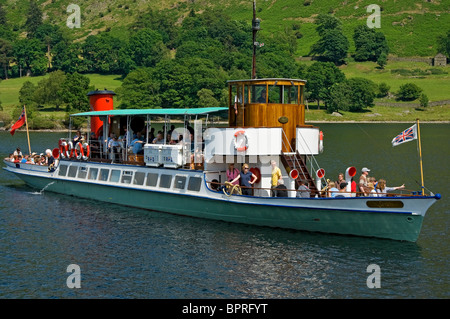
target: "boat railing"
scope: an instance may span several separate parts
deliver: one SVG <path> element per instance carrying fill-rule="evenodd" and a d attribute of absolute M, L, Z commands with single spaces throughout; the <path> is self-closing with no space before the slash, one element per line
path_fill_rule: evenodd
<path fill-rule="evenodd" d="M 212 191 L 221 192 L 228 196 L 237 195 L 241 195 L 240 189 L 244 189 L 247 188 L 252 189 L 253 197 L 263 197 L 272 198 L 271 194 L 274 189 L 270 188 L 254 187 L 248 187 L 237 185 L 233 185 L 229 182 L 221 183 L 215 180 L 211 181 L 206 181 L 207 186 L 208 190 Z M 321 198 L 332 198 L 332 193 L 338 194 L 333 198 L 375 198 L 398 197 L 415 197 L 422 196 L 419 192 L 405 189 L 400 191 L 400 193 L 381 193 L 373 194 L 377 196 L 369 195 L 362 192 L 348 192 L 332 191 L 325 189 L 327 190 L 321 191 Z M 303 192 L 311 192 L 293 189 L 281 189 L 276 192 L 285 192 L 286 194 L 289 192 L 293 192 L 297 195 Z M 262 192 L 258 192 L 259 194 L 255 194 L 255 190 L 264 190 L 267 195 L 260 195 Z M 290 197 L 286 195 L 287 196 L 274 196 L 279 198 L 286 197 Z M 297 197 L 296 195 L 291 198 Z"/>

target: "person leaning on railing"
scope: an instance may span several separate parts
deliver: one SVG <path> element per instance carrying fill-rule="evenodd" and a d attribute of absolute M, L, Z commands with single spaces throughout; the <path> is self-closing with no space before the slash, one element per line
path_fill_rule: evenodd
<path fill-rule="evenodd" d="M 382 179 L 381 178 L 378 182 L 376 189 L 376 191 L 378 195 L 378 197 L 386 196 L 388 191 L 398 190 L 406 188 L 405 187 L 404 183 L 400 186 L 396 187 L 387 187 L 386 184 L 386 180 Z"/>

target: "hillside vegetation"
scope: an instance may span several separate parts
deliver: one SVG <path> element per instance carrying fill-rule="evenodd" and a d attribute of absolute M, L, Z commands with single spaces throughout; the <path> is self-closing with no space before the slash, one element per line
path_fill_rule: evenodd
<path fill-rule="evenodd" d="M 67 125 L 68 114 L 89 110 L 87 92 L 96 88 L 113 89 L 117 93 L 115 105 L 120 108 L 179 108 L 225 106 L 228 96 L 226 80 L 251 77 L 252 34 L 251 29 L 252 1 L 200 1 L 148 1 L 144 0 L 95 2 L 90 0 L 79 1 L 82 27 L 71 29 L 66 24 L 66 20 L 74 15 L 66 10 L 71 1 L 0 0 L 0 122 L 9 123 L 19 116 L 24 103 L 35 128 L 57 128 Z M 307 79 L 306 96 L 310 120 L 335 120 L 334 113 L 344 117 L 339 120 L 402 120 L 419 115 L 429 121 L 449 119 L 450 67 L 433 67 L 424 62 L 396 61 L 387 57 L 434 56 L 438 49 L 450 56 L 450 31 L 448 17 L 449 2 L 431 0 L 415 1 L 397 0 L 381 2 L 381 28 L 370 29 L 366 25 L 368 1 L 296 0 L 258 0 L 257 17 L 261 19 L 262 30 L 257 35 L 256 73 L 259 78 L 285 77 Z"/>
<path fill-rule="evenodd" d="M 300 56 L 307 55 L 312 44 L 319 39 L 313 23 L 319 13 L 331 13 L 342 21 L 344 33 L 351 40 L 355 26 L 365 24 L 370 14 L 366 10 L 368 5 L 375 3 L 381 6 L 381 30 L 385 35 L 390 47 L 390 53 L 399 56 L 434 56 L 436 52 L 436 38 L 443 33 L 443 29 L 450 25 L 450 0 L 390 0 L 386 1 L 360 0 L 257 0 L 257 15 L 262 21 L 262 34 L 270 34 L 297 26 L 302 36 L 299 40 L 296 54 Z M 252 21 L 252 0 L 107 0 L 103 1 L 87 0 L 76 1 L 81 10 L 81 29 L 66 29 L 74 38 L 82 40 L 91 35 L 108 30 L 114 35 L 125 39 L 128 35 L 128 26 L 135 21 L 139 15 L 151 8 L 153 11 L 166 10 L 180 23 L 188 15 L 191 10 L 200 13 L 207 8 L 220 8 L 234 20 Z M 38 4 L 44 13 L 44 21 L 64 27 L 70 14 L 67 10 L 68 5 L 75 2 L 71 0 L 39 0 Z M 18 30 L 24 23 L 29 0 L 17 0 L 15 1 L 4 1 L 8 13 L 7 17 Z M 354 52 L 354 45 L 350 40 L 350 53 Z"/>

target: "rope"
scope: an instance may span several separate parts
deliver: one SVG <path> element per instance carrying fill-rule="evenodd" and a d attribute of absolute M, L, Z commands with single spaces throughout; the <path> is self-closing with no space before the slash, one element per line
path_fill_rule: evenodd
<path fill-rule="evenodd" d="M 223 191 L 225 195 L 229 197 L 234 194 L 235 190 L 237 190 L 237 193 L 240 195 L 242 195 L 242 191 L 239 185 L 234 185 L 231 183 L 227 181 L 225 183 L 226 187 L 223 188 Z M 231 190 L 228 195 L 226 189 L 229 189 L 231 186 Z"/>

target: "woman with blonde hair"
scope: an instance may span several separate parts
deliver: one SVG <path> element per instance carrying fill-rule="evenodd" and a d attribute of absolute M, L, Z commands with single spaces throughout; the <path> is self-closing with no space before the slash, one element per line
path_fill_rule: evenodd
<path fill-rule="evenodd" d="M 379 197 L 383 196 L 387 196 L 387 192 L 390 191 L 402 189 L 406 188 L 404 184 L 400 186 L 396 187 L 387 187 L 386 184 L 386 180 L 382 179 L 379 179 L 376 188 L 376 192 L 377 192 Z"/>

